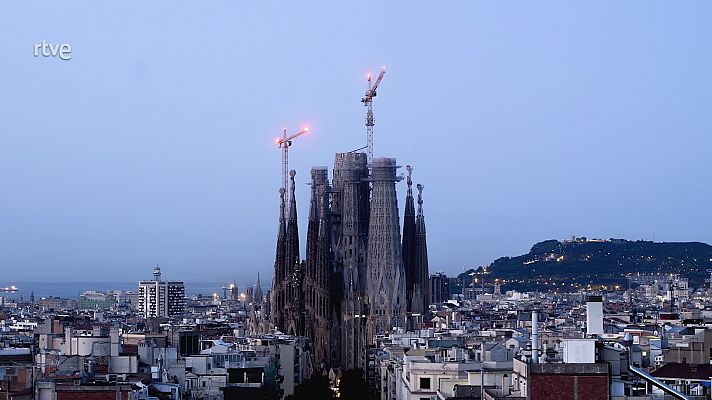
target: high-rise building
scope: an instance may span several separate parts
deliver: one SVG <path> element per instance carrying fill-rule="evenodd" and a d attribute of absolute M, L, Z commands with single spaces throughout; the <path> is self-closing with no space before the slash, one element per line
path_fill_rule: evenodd
<path fill-rule="evenodd" d="M 237 284 L 234 281 L 229 284 L 228 288 L 230 291 L 230 298 L 232 301 L 236 301 L 240 300 L 239 291 Z"/>
<path fill-rule="evenodd" d="M 437 304 L 445 302 L 449 299 L 449 280 L 447 276 L 441 272 L 439 272 L 430 276 L 430 304 Z"/>
<path fill-rule="evenodd" d="M 185 302 L 185 289 L 182 281 L 162 281 L 160 267 L 156 266 L 153 273 L 155 275 L 153 280 L 140 281 L 138 289 L 138 311 L 145 318 L 168 317 L 175 317 L 182 316 L 184 312 Z"/>
<path fill-rule="evenodd" d="M 253 302 L 260 304 L 264 301 L 259 272 L 257 274 L 257 280 L 255 285 Z"/>

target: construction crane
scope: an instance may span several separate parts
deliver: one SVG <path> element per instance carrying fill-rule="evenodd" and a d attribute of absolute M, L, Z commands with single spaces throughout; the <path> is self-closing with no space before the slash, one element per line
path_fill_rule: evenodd
<path fill-rule="evenodd" d="M 370 73 L 367 75 L 368 89 L 361 100 L 367 108 L 366 124 L 367 130 L 367 156 L 368 164 L 371 164 L 373 156 L 373 131 L 374 121 L 372 105 L 373 99 L 377 94 L 377 89 L 383 78 L 387 68 L 383 66 L 376 80 L 372 84 L 372 76 Z"/>
<path fill-rule="evenodd" d="M 282 151 L 282 177 L 281 175 L 282 183 L 281 190 L 283 190 L 285 194 L 285 204 L 289 204 L 289 191 L 287 191 L 288 170 L 288 152 L 293 140 L 300 136 L 309 132 L 309 128 L 306 127 L 296 133 L 288 136 L 287 132 L 287 128 L 283 128 L 283 136 L 276 139 L 275 142 Z"/>

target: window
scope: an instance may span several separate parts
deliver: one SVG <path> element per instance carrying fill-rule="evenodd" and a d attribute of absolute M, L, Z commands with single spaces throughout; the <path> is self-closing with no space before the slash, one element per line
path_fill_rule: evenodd
<path fill-rule="evenodd" d="M 429 389 L 431 388 L 430 383 L 430 378 L 420 378 L 420 389 Z"/>

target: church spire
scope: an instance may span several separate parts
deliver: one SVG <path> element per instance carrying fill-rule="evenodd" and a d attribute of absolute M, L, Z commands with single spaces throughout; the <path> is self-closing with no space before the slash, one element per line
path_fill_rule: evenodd
<path fill-rule="evenodd" d="M 320 180 L 322 171 L 317 168 L 312 168 L 311 173 L 311 192 L 310 207 L 308 219 L 306 253 L 306 265 L 305 278 L 310 286 L 316 281 L 316 261 L 319 231 L 320 205 L 320 199 L 319 186 L 323 184 Z"/>
<path fill-rule="evenodd" d="M 286 323 L 287 329 L 287 333 L 300 336 L 304 334 L 303 314 L 303 293 L 302 289 L 303 271 L 299 251 L 299 242 L 295 188 L 295 179 L 296 171 L 291 169 L 290 174 L 290 200 L 289 211 L 287 219 L 286 257 L 286 268 L 287 276 L 285 277 L 287 294 L 285 307 L 288 314 Z"/>
<path fill-rule="evenodd" d="M 426 231 L 423 210 L 423 198 L 422 193 L 424 186 L 420 184 L 417 185 L 418 193 L 418 210 L 416 218 L 415 241 L 415 267 L 413 307 L 412 311 L 423 314 L 427 309 L 430 303 L 429 288 L 428 255 L 427 250 Z"/>
<path fill-rule="evenodd" d="M 295 270 L 299 269 L 300 258 L 299 249 L 299 240 L 297 220 L 297 212 L 295 190 L 295 179 L 296 171 L 291 169 L 290 174 L 290 182 L 289 209 L 287 221 L 286 258 L 286 269 L 288 274 L 287 279 L 293 279 Z"/>
<path fill-rule="evenodd" d="M 416 249 L 415 245 L 416 237 L 416 220 L 412 184 L 412 176 L 413 166 L 406 166 L 407 174 L 407 192 L 404 215 L 402 245 L 402 253 L 406 282 L 406 298 L 408 311 L 413 311 L 412 306 L 414 285 L 416 276 L 415 273 L 415 263 Z"/>
<path fill-rule="evenodd" d="M 286 206 L 285 201 L 285 192 L 284 188 L 280 188 L 279 192 L 280 198 L 279 225 L 278 230 L 274 268 L 273 282 L 271 293 L 272 298 L 271 303 L 270 317 L 273 325 L 279 329 L 283 329 L 284 325 L 284 307 L 285 301 L 283 289 L 283 285 L 286 275 L 285 269 L 286 231 L 286 225 L 285 210 Z"/>

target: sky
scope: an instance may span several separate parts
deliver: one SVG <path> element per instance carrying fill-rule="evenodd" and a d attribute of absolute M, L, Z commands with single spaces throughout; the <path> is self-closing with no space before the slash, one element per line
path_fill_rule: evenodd
<path fill-rule="evenodd" d="M 253 282 L 258 271 L 268 284 L 272 272 L 277 225 L 280 154 L 273 141 L 285 126 L 292 132 L 307 124 L 312 132 L 293 143 L 289 165 L 296 170 L 301 241 L 306 238 L 310 166 L 333 165 L 334 154 L 365 146 L 365 107 L 359 102 L 366 88 L 365 75 L 386 65 L 388 70 L 375 100 L 375 156 L 396 157 L 400 165 L 414 165 L 413 181 L 423 184 L 431 272 L 455 274 L 470 266 L 486 265 L 498 257 L 524 254 L 539 240 L 579 237 L 712 242 L 712 167 L 709 154 L 712 143 L 712 1 L 502 1 L 434 2 L 233 2 L 118 1 L 114 2 L 0 2 L 0 287 L 18 281 L 127 281 L 150 278 L 153 265 L 160 264 L 165 279 Z M 71 60 L 32 55 L 34 43 L 71 44 Z M 398 183 L 400 213 L 404 206 L 405 182 Z"/>

